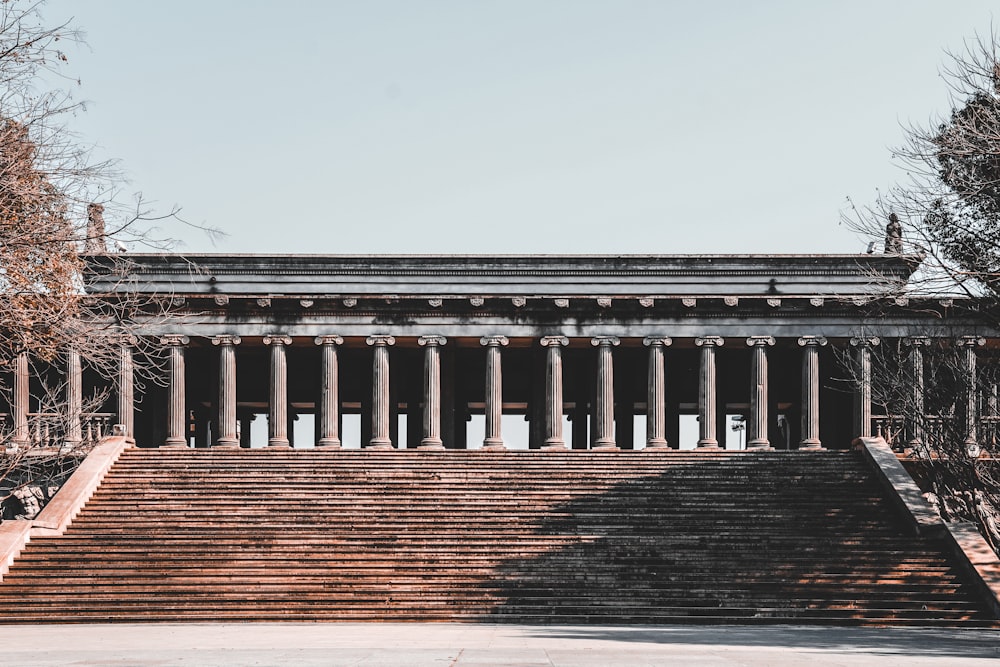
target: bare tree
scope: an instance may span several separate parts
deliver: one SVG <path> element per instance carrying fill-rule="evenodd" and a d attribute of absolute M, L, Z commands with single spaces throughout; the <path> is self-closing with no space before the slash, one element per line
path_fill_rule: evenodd
<path fill-rule="evenodd" d="M 82 35 L 69 24 L 47 24 L 43 15 L 44 0 L 0 0 L 0 405 L 12 406 L 10 420 L 0 411 L 0 502 L 22 495 L 27 485 L 45 489 L 59 480 L 90 443 L 108 431 L 106 403 L 118 383 L 123 340 L 134 354 L 136 389 L 158 377 L 159 357 L 142 336 L 134 336 L 137 318 L 149 323 L 165 315 L 170 300 L 134 297 L 134 290 L 118 289 L 114 298 L 94 298 L 86 289 L 96 269 L 104 286 L 130 278 L 126 247 L 164 249 L 169 242 L 159 234 L 161 220 L 176 219 L 176 210 L 153 216 L 139 197 L 121 201 L 121 176 L 114 163 L 94 159 L 92 152 L 66 125 L 70 117 L 83 108 L 73 95 L 79 83 L 65 72 L 68 59 L 62 47 L 81 41 Z M 16 423 L 12 405 L 22 400 L 26 388 L 30 394 L 30 423 Z M 83 371 L 104 381 L 86 396 L 79 396 Z"/>

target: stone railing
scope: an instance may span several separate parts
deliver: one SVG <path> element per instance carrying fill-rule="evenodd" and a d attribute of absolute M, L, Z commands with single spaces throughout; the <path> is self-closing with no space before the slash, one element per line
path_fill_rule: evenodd
<path fill-rule="evenodd" d="M 65 439 L 66 428 L 64 415 L 57 413 L 28 413 L 28 440 L 30 445 L 36 447 L 63 446 Z M 81 438 L 83 443 L 94 443 L 112 434 L 112 429 L 116 415 L 112 413 L 84 413 L 80 416 L 81 422 Z"/>

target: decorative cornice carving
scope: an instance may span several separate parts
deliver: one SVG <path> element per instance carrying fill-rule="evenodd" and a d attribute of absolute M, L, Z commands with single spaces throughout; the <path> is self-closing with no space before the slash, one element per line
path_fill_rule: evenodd
<path fill-rule="evenodd" d="M 477 296 L 469 298 L 470 304 L 474 307 L 479 307 L 483 306 L 485 301 L 484 297 Z"/>
<path fill-rule="evenodd" d="M 781 298 L 767 298 L 766 301 L 769 306 L 773 308 L 778 308 L 781 304 Z"/>
<path fill-rule="evenodd" d="M 984 337 L 978 336 L 963 336 L 956 339 L 956 344 L 960 347 L 965 347 L 969 346 L 974 347 L 980 347 L 985 345 L 986 341 Z"/>
<path fill-rule="evenodd" d="M 649 308 L 653 306 L 656 300 L 652 297 L 641 297 L 637 300 L 641 306 L 645 308 Z"/>
<path fill-rule="evenodd" d="M 391 346 L 395 344 L 395 339 L 392 335 L 382 334 L 375 335 L 372 335 L 366 338 L 366 344 L 370 346 Z"/>
<path fill-rule="evenodd" d="M 683 306 L 690 308 L 695 307 L 697 303 L 697 299 L 692 297 L 685 297 L 681 299 Z"/>
<path fill-rule="evenodd" d="M 286 346 L 292 344 L 292 338 L 284 334 L 271 334 L 263 337 L 263 345 L 269 345 Z"/>
<path fill-rule="evenodd" d="M 232 334 L 222 334 L 211 337 L 212 343 L 214 345 L 236 346 L 240 344 L 241 340 L 240 336 Z"/>
<path fill-rule="evenodd" d="M 909 298 L 906 296 L 897 296 L 894 300 L 895 304 L 901 307 L 905 307 L 909 305 Z"/>
<path fill-rule="evenodd" d="M 555 336 L 545 336 L 540 339 L 540 344 L 545 347 L 553 346 L 562 347 L 567 346 L 569 343 L 568 337 L 557 335 Z"/>
<path fill-rule="evenodd" d="M 178 334 L 167 334 L 160 337 L 159 340 L 160 344 L 166 346 L 186 346 L 190 341 L 189 336 Z"/>
<path fill-rule="evenodd" d="M 565 298 L 555 298 L 554 301 L 554 305 L 559 308 L 567 308 L 569 305 L 569 299 Z"/>
<path fill-rule="evenodd" d="M 418 337 L 418 344 L 421 346 L 442 346 L 446 344 L 447 340 L 444 336 L 436 335 L 427 335 Z"/>
<path fill-rule="evenodd" d="M 620 338 L 613 336 L 595 336 L 591 338 L 591 344 L 594 346 L 616 346 L 620 345 Z"/>
<path fill-rule="evenodd" d="M 599 307 L 604 308 L 610 308 L 612 305 L 612 299 L 609 297 L 598 297 L 596 300 Z"/>
<path fill-rule="evenodd" d="M 172 297 L 170 300 L 170 305 L 174 307 L 181 307 L 185 305 L 186 301 L 185 297 Z"/>
<path fill-rule="evenodd" d="M 764 335 L 766 336 L 749 336 L 746 340 L 746 345 L 751 347 L 756 346 L 774 346 L 776 342 L 774 337 Z"/>
<path fill-rule="evenodd" d="M 939 300 L 940 305 L 945 308 L 949 308 L 953 306 L 954 302 L 953 298 L 944 298 Z"/>
<path fill-rule="evenodd" d="M 314 301 L 310 299 L 300 299 L 299 304 L 300 306 L 307 309 L 310 308 L 314 305 Z"/>
<path fill-rule="evenodd" d="M 672 339 L 668 336 L 648 336 L 643 339 L 643 344 L 646 346 L 668 346 L 672 345 Z"/>
<path fill-rule="evenodd" d="M 723 300 L 726 306 L 733 307 L 737 306 L 739 302 L 739 298 L 735 296 L 724 296 Z"/>
<path fill-rule="evenodd" d="M 809 335 L 807 336 L 803 336 L 798 338 L 797 342 L 799 346 L 823 346 L 827 345 L 827 339 L 822 336 Z"/>
<path fill-rule="evenodd" d="M 509 340 L 505 335 L 490 335 L 488 336 L 483 336 L 480 340 L 480 344 L 483 346 L 508 346 Z"/>
<path fill-rule="evenodd" d="M 347 297 L 342 300 L 343 305 L 348 308 L 354 308 L 357 304 L 357 299 L 352 297 Z"/>
<path fill-rule="evenodd" d="M 264 297 L 256 299 L 257 305 L 262 308 L 266 308 L 271 306 L 271 297 Z"/>
<path fill-rule="evenodd" d="M 705 336 L 694 338 L 695 345 L 700 347 L 704 346 L 711 347 L 720 347 L 724 345 L 724 339 L 719 336 Z"/>
<path fill-rule="evenodd" d="M 435 308 L 440 308 L 443 303 L 443 298 L 438 297 L 428 299 L 428 303 L 430 307 Z"/>
<path fill-rule="evenodd" d="M 230 299 L 228 295 L 218 294 L 214 296 L 214 300 L 215 304 L 219 306 L 223 306 L 228 305 Z"/>
<path fill-rule="evenodd" d="M 343 338 L 339 335 L 331 334 L 315 336 L 314 340 L 314 344 L 319 345 L 336 345 L 338 346 L 343 344 Z"/>
<path fill-rule="evenodd" d="M 815 307 L 822 307 L 824 304 L 824 297 L 812 297 L 808 300 L 810 304 Z"/>
<path fill-rule="evenodd" d="M 525 306 L 526 302 L 526 298 L 522 296 L 514 297 L 511 300 L 514 307 L 521 307 Z"/>

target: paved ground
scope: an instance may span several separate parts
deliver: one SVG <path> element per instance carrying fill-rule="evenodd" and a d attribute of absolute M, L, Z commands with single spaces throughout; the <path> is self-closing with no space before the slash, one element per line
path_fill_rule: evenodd
<path fill-rule="evenodd" d="M 705 665 L 808 665 L 812 667 L 874 665 L 916 667 L 1000 664 L 1000 631 L 916 629 L 893 630 L 805 627 L 754 627 L 732 626 L 700 627 L 660 626 L 629 627 L 531 626 L 438 624 L 221 624 L 205 624 L 0 626 L 0 662 L 7 667 L 65 665 L 180 665 L 199 667 L 222 665 L 349 665 L 406 667 L 427 665 L 460 666 L 612 666 L 675 665 L 699 667 Z"/>

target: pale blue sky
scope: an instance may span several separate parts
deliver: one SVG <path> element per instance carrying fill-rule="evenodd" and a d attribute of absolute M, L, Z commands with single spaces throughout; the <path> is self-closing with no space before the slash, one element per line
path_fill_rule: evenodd
<path fill-rule="evenodd" d="M 947 109 L 947 93 L 939 74 L 946 48 L 961 48 L 963 38 L 989 30 L 995 3 L 983 1 L 706 2 L 550 0 L 360 0 L 349 2 L 51 0 L 45 11 L 52 21 L 70 17 L 87 33 L 88 49 L 71 51 L 71 72 L 82 79 L 81 96 L 93 102 L 74 126 L 103 156 L 120 158 L 134 188 L 166 209 L 177 203 L 188 220 L 219 227 L 230 235 L 213 246 L 202 234 L 178 229 L 188 251 L 250 252 L 669 253 L 678 252 L 858 252 L 865 245 L 837 223 L 848 195 L 862 202 L 902 175 L 890 161 L 889 147 L 901 141 L 900 123 L 921 122 Z"/>

